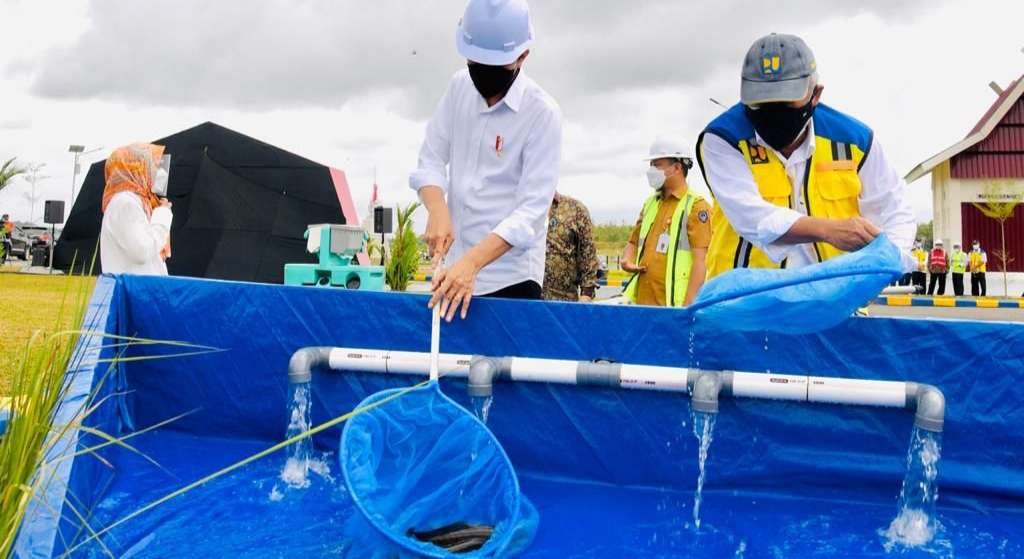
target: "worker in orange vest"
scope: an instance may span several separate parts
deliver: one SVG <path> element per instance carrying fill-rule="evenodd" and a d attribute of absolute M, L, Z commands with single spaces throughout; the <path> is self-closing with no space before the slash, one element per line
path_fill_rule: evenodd
<path fill-rule="evenodd" d="M 938 285 L 938 295 L 944 295 L 949 264 L 948 257 L 944 250 L 942 240 L 936 240 L 929 258 L 929 271 L 931 275 L 928 292 L 929 296 L 935 294 L 936 285 Z"/>

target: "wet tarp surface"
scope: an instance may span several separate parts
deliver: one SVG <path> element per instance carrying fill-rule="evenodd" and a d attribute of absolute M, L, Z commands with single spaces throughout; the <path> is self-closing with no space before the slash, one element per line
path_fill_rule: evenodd
<path fill-rule="evenodd" d="M 698 454 L 686 395 L 521 383 L 497 384 L 489 424 L 516 467 L 523 493 L 539 512 L 539 528 L 526 557 L 781 557 L 888 556 L 880 531 L 895 515 L 912 423 L 911 414 L 902 410 L 745 400 L 723 400 L 709 456 L 700 532 L 694 530 L 692 513 Z M 941 557 L 1014 557 L 1024 553 L 1024 339 L 1024 324 L 852 318 L 820 333 L 793 335 L 733 330 L 726 324 L 701 325 L 681 310 L 475 299 L 470 318 L 442 327 L 442 352 L 575 359 L 605 358 L 632 363 L 927 382 L 943 389 L 948 405 L 939 476 L 939 518 L 944 528 L 931 550 Z M 175 489 L 283 439 L 287 420 L 287 361 L 296 348 L 313 345 L 428 351 L 430 315 L 421 296 L 182 279 L 105 276 L 97 287 L 110 311 L 107 331 L 212 345 L 228 351 L 200 356 L 126 363 L 102 390 L 112 395 L 92 421 L 107 431 L 124 434 L 190 411 L 171 425 L 131 439 L 143 456 L 114 446 L 100 451 L 109 468 L 90 456 L 76 458 L 68 478 L 68 491 L 96 531 Z M 245 557 L 362 556 L 345 545 L 343 525 L 355 513 L 336 465 L 340 426 L 314 439 L 320 466 L 308 489 L 291 489 L 279 479 L 285 455 L 276 453 L 131 520 L 100 538 L 113 555 L 131 557 L 233 556 Z M 348 412 L 369 394 L 421 380 L 408 377 L 317 371 L 313 384 L 313 424 Z M 59 528 L 41 516 L 24 525 L 19 546 L 21 556 L 54 557 L 89 536 L 65 505 Z M 465 403 L 464 381 L 442 380 L 444 392 Z M 93 541 L 74 550 L 73 556 L 103 557 L 103 547 Z"/>

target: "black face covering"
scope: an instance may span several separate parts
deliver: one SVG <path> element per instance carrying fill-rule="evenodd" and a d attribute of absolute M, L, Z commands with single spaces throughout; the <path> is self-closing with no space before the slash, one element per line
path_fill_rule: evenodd
<path fill-rule="evenodd" d="M 469 73 L 476 89 L 485 99 L 504 94 L 509 90 L 519 74 L 519 67 L 511 70 L 501 66 L 490 66 L 471 62 L 468 66 Z"/>
<path fill-rule="evenodd" d="M 803 130 L 814 111 L 813 99 L 802 107 L 791 107 L 784 103 L 770 103 L 762 105 L 755 109 L 745 107 L 746 114 L 753 124 L 755 129 L 760 136 L 768 145 L 777 150 L 781 150 L 791 144 Z"/>

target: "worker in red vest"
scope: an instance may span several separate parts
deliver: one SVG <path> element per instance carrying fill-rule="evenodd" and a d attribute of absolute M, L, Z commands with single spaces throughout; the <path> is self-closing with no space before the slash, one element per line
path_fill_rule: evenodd
<path fill-rule="evenodd" d="M 935 294 L 936 285 L 938 285 L 938 295 L 944 295 L 949 264 L 948 257 L 944 250 L 942 240 L 936 240 L 929 257 L 929 270 L 931 274 L 929 285 L 928 294 L 931 295 Z"/>

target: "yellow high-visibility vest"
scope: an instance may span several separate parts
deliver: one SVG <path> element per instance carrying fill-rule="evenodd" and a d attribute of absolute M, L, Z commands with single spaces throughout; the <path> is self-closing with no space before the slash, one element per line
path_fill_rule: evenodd
<path fill-rule="evenodd" d="M 819 103 L 813 117 L 815 136 L 814 152 L 807 166 L 802 185 L 802 193 L 809 216 L 836 219 L 844 219 L 860 216 L 859 197 L 862 187 L 858 172 L 871 147 L 872 132 L 865 124 Z M 737 104 L 710 123 L 698 140 L 698 161 L 703 172 L 707 163 L 703 156 L 703 137 L 709 132 L 719 136 L 735 146 L 750 168 L 759 192 L 764 200 L 779 207 L 794 208 L 796 198 L 784 165 L 772 150 L 757 142 L 754 129 L 741 104 Z M 715 204 L 712 217 L 712 237 L 706 260 L 708 279 L 734 268 L 784 268 L 785 262 L 777 264 L 759 249 L 738 234 L 719 204 Z M 827 243 L 819 242 L 813 245 L 818 262 L 840 255 L 844 252 Z"/>
<path fill-rule="evenodd" d="M 682 200 L 677 204 L 669 226 L 669 249 L 666 261 L 665 286 L 665 299 L 667 306 L 678 307 L 684 306 L 693 260 L 693 256 L 686 227 L 693 205 L 702 198 L 688 190 Z M 642 212 L 643 216 L 639 233 L 639 240 L 634 264 L 639 266 L 646 240 L 655 220 L 661 200 L 661 193 L 656 193 L 645 201 Z M 636 302 L 638 278 L 635 274 L 629 281 L 624 290 L 624 296 L 628 301 Z"/>
<path fill-rule="evenodd" d="M 986 273 L 985 251 L 972 251 L 969 256 L 970 270 L 973 273 Z"/>
<path fill-rule="evenodd" d="M 961 250 L 953 252 L 950 258 L 951 273 L 961 274 L 965 273 L 968 263 L 968 255 Z"/>

